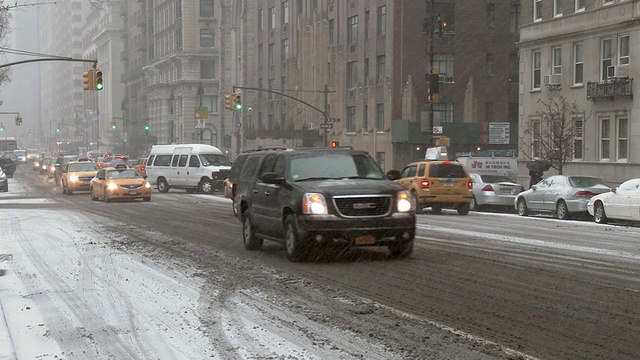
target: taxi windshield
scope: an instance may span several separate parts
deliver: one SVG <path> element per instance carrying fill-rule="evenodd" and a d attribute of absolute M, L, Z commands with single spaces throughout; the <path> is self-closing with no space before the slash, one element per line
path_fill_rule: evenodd
<path fill-rule="evenodd" d="M 91 162 L 86 163 L 70 164 L 69 167 L 69 172 L 94 171 L 98 170 L 96 164 Z"/>
<path fill-rule="evenodd" d="M 203 166 L 226 166 L 230 165 L 228 160 L 227 159 L 224 155 L 216 154 L 201 154 L 200 157 Z"/>
<path fill-rule="evenodd" d="M 125 170 L 108 170 L 107 173 L 107 178 L 110 179 L 118 179 L 139 178 L 143 178 L 133 169 L 127 169 Z"/>
<path fill-rule="evenodd" d="M 291 162 L 291 176 L 294 181 L 299 181 L 319 179 L 332 179 L 361 178 L 374 179 L 379 180 L 385 178 L 383 172 L 374 160 L 367 155 L 361 154 L 351 154 L 347 153 L 337 154 L 329 154 L 324 153 L 315 155 L 294 157 Z"/>

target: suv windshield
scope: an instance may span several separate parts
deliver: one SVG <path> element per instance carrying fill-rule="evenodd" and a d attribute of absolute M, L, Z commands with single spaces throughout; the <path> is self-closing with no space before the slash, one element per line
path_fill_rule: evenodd
<path fill-rule="evenodd" d="M 331 154 L 321 153 L 315 154 L 293 157 L 291 161 L 291 177 L 295 181 L 318 179 L 364 178 L 380 180 L 385 178 L 383 172 L 374 160 L 367 155 L 361 154 L 350 154 L 346 153 L 340 154 Z"/>
<path fill-rule="evenodd" d="M 434 164 L 429 167 L 429 177 L 448 178 L 463 178 L 468 177 L 462 165 L 458 164 Z"/>
<path fill-rule="evenodd" d="M 227 159 L 224 155 L 216 154 L 201 154 L 200 157 L 203 166 L 226 166 L 230 165 L 229 161 Z"/>
<path fill-rule="evenodd" d="M 97 166 L 96 164 L 91 162 L 90 162 L 85 163 L 71 164 L 70 163 L 68 171 L 72 172 L 91 171 L 97 170 Z"/>

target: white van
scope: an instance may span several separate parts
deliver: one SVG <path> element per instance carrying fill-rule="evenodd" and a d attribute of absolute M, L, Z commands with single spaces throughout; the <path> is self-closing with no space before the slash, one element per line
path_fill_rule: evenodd
<path fill-rule="evenodd" d="M 205 193 L 211 193 L 216 189 L 223 189 L 223 182 L 228 176 L 230 165 L 229 161 L 217 147 L 201 144 L 176 144 L 172 145 L 154 145 L 151 150 L 146 163 L 146 172 L 147 178 L 152 185 L 156 185 L 159 191 L 165 193 L 171 188 L 184 189 L 189 193 L 199 191 Z"/>

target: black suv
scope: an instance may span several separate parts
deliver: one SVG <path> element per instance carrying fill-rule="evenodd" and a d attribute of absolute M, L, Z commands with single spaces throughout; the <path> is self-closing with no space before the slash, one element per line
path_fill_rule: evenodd
<path fill-rule="evenodd" d="M 273 150 L 250 152 L 246 157 L 236 184 L 236 200 L 239 206 L 239 217 L 243 224 L 243 239 L 246 250 L 260 250 L 265 239 L 284 243 L 289 261 L 301 261 L 315 246 L 343 244 L 351 246 L 387 246 L 392 257 L 397 258 L 411 256 L 416 225 L 415 200 L 405 188 L 387 178 L 379 166 L 366 152 L 347 149 L 299 149 Z M 399 174 L 388 174 L 394 178 Z"/>

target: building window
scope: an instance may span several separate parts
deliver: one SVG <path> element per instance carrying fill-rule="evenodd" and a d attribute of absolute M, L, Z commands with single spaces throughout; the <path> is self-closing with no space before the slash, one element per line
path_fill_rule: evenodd
<path fill-rule="evenodd" d="M 367 132 L 368 134 L 368 126 L 369 128 L 368 119 L 368 105 L 364 105 L 363 116 L 363 126 L 364 132 Z"/>
<path fill-rule="evenodd" d="M 534 0 L 533 19 L 534 21 L 538 21 L 542 20 L 542 0 Z"/>
<path fill-rule="evenodd" d="M 274 30 L 275 29 L 276 13 L 275 7 L 270 7 L 269 10 L 269 28 L 270 30 Z"/>
<path fill-rule="evenodd" d="M 580 11 L 584 11 L 585 10 L 585 6 L 586 0 L 575 0 L 575 10 L 576 12 Z"/>
<path fill-rule="evenodd" d="M 203 95 L 202 98 L 202 105 L 203 107 L 207 107 L 209 113 L 217 113 L 218 111 L 218 96 L 210 95 Z"/>
<path fill-rule="evenodd" d="M 346 128 L 347 133 L 355 133 L 356 131 L 356 107 L 354 106 L 348 106 L 347 109 L 347 130 Z"/>
<path fill-rule="evenodd" d="M 202 60 L 200 63 L 200 78 L 203 79 L 214 79 L 215 77 L 215 61 L 213 60 Z"/>
<path fill-rule="evenodd" d="M 509 82 L 514 83 L 518 83 L 519 79 L 519 53 L 516 51 L 514 51 L 509 54 Z"/>
<path fill-rule="evenodd" d="M 600 121 L 600 160 L 605 160 L 610 158 L 610 118 L 601 118 Z"/>
<path fill-rule="evenodd" d="M 601 54 L 601 80 L 607 80 L 607 68 L 612 65 L 612 38 L 602 39 Z"/>
<path fill-rule="evenodd" d="M 563 0 L 553 0 L 553 9 L 554 17 L 562 16 L 563 12 Z"/>
<path fill-rule="evenodd" d="M 583 84 L 583 70 L 584 66 L 583 43 L 575 43 L 574 46 L 574 84 Z"/>
<path fill-rule="evenodd" d="M 583 160 L 583 150 L 584 144 L 583 140 L 584 124 L 584 118 L 574 118 L 574 125 L 573 123 L 574 129 L 574 156 L 573 156 L 575 160 Z"/>
<path fill-rule="evenodd" d="M 363 83 L 364 81 L 364 86 L 368 86 L 369 84 L 369 59 L 368 57 L 364 59 L 364 76 Z"/>
<path fill-rule="evenodd" d="M 532 67 L 532 89 L 540 89 L 541 81 L 541 51 L 539 50 L 534 50 L 533 52 Z"/>
<path fill-rule="evenodd" d="M 367 10 L 365 11 L 364 22 L 365 20 L 364 27 L 364 34 L 365 40 L 368 40 L 369 38 L 370 17 L 370 13 L 369 10 Z"/>
<path fill-rule="evenodd" d="M 274 130 L 275 129 L 276 129 L 275 119 L 275 115 L 273 114 L 269 114 L 268 117 L 268 129 Z"/>
<path fill-rule="evenodd" d="M 269 79 L 268 82 L 268 89 L 271 91 L 273 91 L 275 87 L 275 79 Z M 273 100 L 274 96 L 275 95 L 271 92 L 269 92 L 268 99 L 269 100 Z"/>
<path fill-rule="evenodd" d="M 264 29 L 264 18 L 263 9 L 260 9 L 258 12 L 258 29 L 261 31 L 265 30 Z"/>
<path fill-rule="evenodd" d="M 440 120 L 440 124 L 445 123 L 453 123 L 453 103 L 433 103 L 434 114 L 434 118 Z"/>
<path fill-rule="evenodd" d="M 329 45 L 334 45 L 335 31 L 334 19 L 330 19 L 328 23 L 328 27 Z"/>
<path fill-rule="evenodd" d="M 214 17 L 214 0 L 200 0 L 200 17 L 203 18 L 209 18 Z"/>
<path fill-rule="evenodd" d="M 494 54 L 490 53 L 489 53 L 487 54 L 486 55 L 485 74 L 487 76 L 494 76 Z"/>
<path fill-rule="evenodd" d="M 376 75 L 377 81 L 376 81 L 378 85 L 383 85 L 385 80 L 385 72 L 386 60 L 385 55 L 378 55 L 376 59 L 376 69 L 377 73 Z"/>
<path fill-rule="evenodd" d="M 486 13 L 487 27 L 490 28 L 494 28 L 495 14 L 495 4 L 491 3 L 490 3 L 486 5 Z"/>
<path fill-rule="evenodd" d="M 541 144 L 541 124 L 539 119 L 534 119 L 530 121 L 532 121 L 531 142 L 531 157 L 533 158 L 537 157 L 541 157 L 542 153 Z"/>
<path fill-rule="evenodd" d="M 379 6 L 377 10 L 377 34 L 378 36 L 382 36 L 386 34 L 386 6 Z"/>
<path fill-rule="evenodd" d="M 263 63 L 263 45 L 261 44 L 258 45 L 258 50 L 257 57 L 258 65 L 262 65 Z"/>
<path fill-rule="evenodd" d="M 214 29 L 200 29 L 200 47 L 205 48 L 213 48 L 214 46 Z"/>
<path fill-rule="evenodd" d="M 384 103 L 378 103 L 380 104 L 376 104 L 376 131 L 380 132 L 384 132 L 385 130 L 385 119 L 384 121 L 385 114 L 384 107 L 385 107 Z"/>
<path fill-rule="evenodd" d="M 629 43 L 629 35 L 621 35 L 619 39 L 619 64 L 622 65 L 629 64 L 629 56 L 630 52 Z"/>
<path fill-rule="evenodd" d="M 347 33 L 347 38 L 348 44 L 357 44 L 358 40 L 358 17 L 356 16 L 352 16 L 348 18 Z"/>
<path fill-rule="evenodd" d="M 617 129 L 617 160 L 626 160 L 628 157 L 627 151 L 628 149 L 628 119 L 625 117 L 621 117 L 617 119 L 618 124 Z"/>
<path fill-rule="evenodd" d="M 552 50 L 553 57 L 553 61 L 552 74 L 555 75 L 561 75 L 562 71 L 562 56 L 561 47 L 554 47 Z"/>
<path fill-rule="evenodd" d="M 287 39 L 283 39 L 281 42 L 281 53 L 282 51 L 281 58 L 282 56 L 281 61 L 283 61 L 289 58 L 289 40 Z"/>
<path fill-rule="evenodd" d="M 268 46 L 268 63 L 269 65 L 273 65 L 274 63 L 274 43 L 270 43 Z"/>
<path fill-rule="evenodd" d="M 518 4 L 512 4 L 511 6 L 511 10 L 510 14 L 511 18 L 510 25 L 510 33 L 515 34 L 519 33 L 520 15 L 520 5 Z"/>
<path fill-rule="evenodd" d="M 347 89 L 352 89 L 356 87 L 357 85 L 357 61 L 347 62 Z"/>
<path fill-rule="evenodd" d="M 436 68 L 439 75 L 439 82 L 444 83 L 453 83 L 454 81 L 453 75 L 454 59 L 454 53 L 442 53 L 440 54 L 434 54 L 434 67 Z"/>
<path fill-rule="evenodd" d="M 289 2 L 287 1 L 283 1 L 282 4 L 282 23 L 284 24 L 288 24 L 289 22 Z"/>

